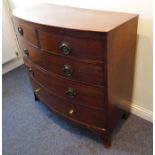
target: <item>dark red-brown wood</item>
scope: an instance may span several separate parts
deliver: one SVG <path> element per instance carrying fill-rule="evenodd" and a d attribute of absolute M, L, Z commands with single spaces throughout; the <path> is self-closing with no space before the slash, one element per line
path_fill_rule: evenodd
<path fill-rule="evenodd" d="M 104 109 L 104 87 L 98 86 L 92 86 L 80 83 L 75 82 L 70 80 L 64 79 L 66 78 L 61 78 L 56 75 L 49 72 L 43 69 L 42 69 L 31 63 L 28 67 L 31 66 L 32 71 L 30 72 L 30 76 L 34 79 L 40 83 L 45 87 L 49 89 L 52 93 L 64 99 L 66 99 L 73 104 L 76 103 L 84 106 L 91 107 L 95 109 Z M 74 89 L 76 94 L 75 97 L 70 97 L 66 92 L 69 88 L 73 88 Z M 93 97 L 93 101 L 92 99 Z"/>
<path fill-rule="evenodd" d="M 29 43 L 22 39 L 19 40 L 20 46 L 20 48 L 22 52 L 23 58 L 26 60 L 30 60 L 36 64 L 42 67 L 43 67 L 43 64 L 42 53 L 39 48 L 31 45 Z M 27 52 L 24 52 L 25 49 Z"/>
<path fill-rule="evenodd" d="M 16 17 L 13 18 L 21 50 L 25 48 L 28 49 L 29 55 L 27 56 L 23 52 L 24 61 L 29 74 L 36 100 L 39 99 L 49 107 L 53 111 L 64 118 L 98 133 L 103 138 L 105 147 L 110 147 L 112 133 L 115 127 L 119 122 L 125 112 L 122 108 L 121 104 L 131 104 L 135 61 L 135 54 L 137 30 L 138 16 L 131 14 L 92 11 L 92 18 L 85 19 L 83 27 L 81 27 L 81 23 L 75 23 L 74 17 L 80 18 L 80 10 L 75 11 L 71 9 L 68 10 L 76 14 L 71 14 L 70 21 L 67 16 L 65 23 L 56 19 L 54 15 L 59 19 L 62 12 L 68 8 L 63 9 L 57 14 L 52 13 L 53 19 L 50 25 L 42 25 L 43 19 L 40 23 L 36 23 L 31 20 L 26 21 L 16 13 Z M 64 42 L 68 44 L 71 49 L 70 53 L 66 55 L 59 46 Z M 64 65 L 69 65 L 73 71 L 70 77 L 65 75 L 63 69 Z M 65 93 L 68 88 L 73 88 L 76 92 L 75 97 L 71 98 Z M 85 12 L 85 14 L 88 18 L 90 10 Z M 17 30 L 20 28 L 21 35 Z M 38 22 L 38 17 L 34 20 Z M 92 19 L 94 22 L 89 23 Z M 73 23 L 70 25 L 66 22 Z M 27 19 L 32 19 L 29 16 Z M 56 6 L 52 8 L 55 10 Z M 102 22 L 102 16 L 104 17 Z"/>
<path fill-rule="evenodd" d="M 73 36 L 72 35 L 69 31 L 68 34 L 64 34 L 59 32 L 48 31 L 46 32 L 42 31 L 38 31 L 38 33 L 40 44 L 41 49 L 43 49 L 47 51 L 51 51 L 51 53 L 62 54 L 64 55 L 62 50 L 59 48 L 63 42 L 67 42 L 69 45 L 71 49 L 71 51 L 68 57 L 77 57 L 81 59 L 86 59 L 99 60 L 103 60 L 104 58 L 104 52 L 106 52 L 106 42 L 104 37 L 104 35 L 102 39 L 98 39 L 84 38 L 76 36 L 77 35 Z M 81 35 L 82 37 L 82 34 Z"/>
<path fill-rule="evenodd" d="M 104 83 L 104 66 L 101 64 L 96 65 L 94 64 L 88 63 L 84 63 L 60 56 L 54 55 L 55 54 L 50 54 L 46 52 L 43 51 L 42 56 L 43 56 L 42 58 L 44 62 L 45 69 L 51 72 L 53 72 L 59 75 L 64 76 L 70 79 L 78 80 L 84 82 L 88 82 L 92 84 L 100 85 Z M 71 67 L 72 72 L 71 76 L 67 76 L 65 75 L 63 70 L 66 65 Z"/>
<path fill-rule="evenodd" d="M 18 40 L 23 39 L 24 39 L 29 42 L 29 43 L 34 45 L 37 46 L 38 46 L 38 41 L 36 35 L 36 31 L 34 27 L 29 25 L 29 23 L 27 22 L 22 22 L 22 20 L 15 20 L 14 22 L 15 30 L 17 34 L 18 38 Z M 22 34 L 20 34 L 18 30 L 20 27 L 22 30 Z"/>
<path fill-rule="evenodd" d="M 104 128 L 105 128 L 105 124 L 104 111 L 102 111 L 92 110 L 88 108 L 82 107 L 81 106 L 76 104 L 77 103 L 72 103 L 55 96 L 46 88 L 41 85 L 32 79 L 30 78 L 33 88 L 34 92 L 37 89 L 41 89 L 36 94 L 40 100 L 44 102 L 50 108 L 54 111 L 55 111 L 61 115 L 68 118 L 69 119 L 76 122 L 76 121 L 86 126 L 93 126 L 93 128 L 102 128 L 106 131 Z M 73 110 L 73 113 L 70 113 L 71 110 Z"/>

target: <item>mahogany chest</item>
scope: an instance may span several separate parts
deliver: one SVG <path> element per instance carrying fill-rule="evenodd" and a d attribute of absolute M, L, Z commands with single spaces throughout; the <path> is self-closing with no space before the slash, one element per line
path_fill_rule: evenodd
<path fill-rule="evenodd" d="M 14 25 L 25 64 L 32 86 L 34 93 L 35 99 L 41 101 L 57 114 L 70 121 L 76 123 L 97 133 L 103 137 L 105 147 L 110 145 L 112 132 L 122 117 L 125 113 L 121 106 L 123 104 L 130 104 L 132 99 L 132 92 L 134 71 L 137 30 L 138 15 L 134 14 L 122 13 L 103 11 L 89 10 L 71 7 L 51 5 L 52 4 L 42 4 L 22 9 L 15 9 L 13 12 L 13 17 Z"/>

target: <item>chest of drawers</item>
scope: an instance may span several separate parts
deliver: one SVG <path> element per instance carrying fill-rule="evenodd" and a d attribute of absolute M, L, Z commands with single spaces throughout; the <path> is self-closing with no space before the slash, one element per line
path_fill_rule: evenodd
<path fill-rule="evenodd" d="M 110 145 L 112 132 L 121 119 L 125 112 L 122 108 L 121 104 L 130 104 L 132 97 L 133 78 L 134 74 L 135 54 L 137 30 L 138 15 L 132 14 L 101 11 L 80 9 L 76 8 L 46 4 L 42 4 L 20 10 L 20 9 L 14 10 L 13 15 L 14 26 L 16 31 L 19 43 L 22 53 L 25 65 L 34 91 L 35 99 L 38 99 L 48 106 L 52 111 L 66 119 L 85 127 L 97 133 L 103 137 L 105 147 Z"/>

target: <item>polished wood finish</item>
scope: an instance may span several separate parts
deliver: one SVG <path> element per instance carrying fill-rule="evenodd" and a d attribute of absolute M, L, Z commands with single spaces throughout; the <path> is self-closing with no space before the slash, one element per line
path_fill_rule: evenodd
<path fill-rule="evenodd" d="M 53 72 L 59 75 L 64 76 L 68 78 L 77 80 L 85 82 L 90 82 L 88 83 L 99 85 L 103 84 L 104 78 L 104 66 L 100 64 L 96 65 L 88 63 L 82 63 L 78 61 L 70 59 L 55 55 L 45 52 L 43 52 L 43 57 L 45 68 L 49 71 Z M 64 73 L 64 70 L 65 66 L 70 66 L 70 70 L 72 70 L 72 72 L 69 76 Z"/>
<path fill-rule="evenodd" d="M 133 14 L 107 11 L 92 10 L 80 8 L 66 6 L 56 5 L 47 4 L 43 3 L 45 4 L 40 4 L 30 7 L 18 9 L 13 10 L 13 15 L 24 20 L 40 24 L 62 28 L 73 29 L 85 31 L 93 31 L 104 32 L 108 32 L 112 30 L 133 18 L 138 15 Z"/>
<path fill-rule="evenodd" d="M 105 147 L 109 147 L 111 143 L 111 137 L 114 129 L 126 112 L 122 109 L 121 104 L 130 104 L 132 97 L 133 80 L 134 74 L 135 56 L 138 16 L 133 14 L 119 13 L 101 11 L 97 11 L 50 5 L 39 5 L 28 9 L 19 10 L 15 10 L 13 19 L 15 28 L 28 74 L 33 87 L 35 100 L 40 100 L 54 112 L 64 118 L 89 129 L 97 133 L 103 138 Z M 66 15 L 67 12 L 70 16 Z"/>
<path fill-rule="evenodd" d="M 91 110 L 91 109 L 83 107 L 83 106 L 78 105 L 75 103 L 73 104 L 69 102 L 66 100 L 64 100 L 53 95 L 54 94 L 50 92 L 49 89 L 48 89 L 37 82 L 35 80 L 31 79 L 31 82 L 34 90 L 39 89 L 37 88 L 41 89 L 37 93 L 38 98 L 42 101 L 50 108 L 54 111 L 55 111 L 60 114 L 58 115 L 64 115 L 62 116 L 66 117 L 71 120 L 76 122 L 76 121 L 80 123 L 81 124 L 85 124 L 89 126 L 93 126 L 94 130 L 96 127 L 96 129 L 100 128 L 104 131 L 106 130 L 104 129 L 106 122 L 104 116 L 104 112 L 102 111 Z M 73 111 L 71 114 L 71 110 L 73 110 Z"/>
<path fill-rule="evenodd" d="M 28 42 L 32 44 L 37 46 L 38 44 L 38 42 L 36 36 L 36 31 L 34 27 L 29 26 L 29 23 L 25 22 L 23 22 L 20 20 L 16 20 L 16 22 L 14 22 L 15 26 L 15 29 L 17 33 L 18 39 L 21 40 L 23 39 Z M 21 33 L 23 34 L 19 33 L 19 28 L 21 28 L 23 32 Z"/>
<path fill-rule="evenodd" d="M 37 47 L 31 45 L 21 40 L 20 41 L 20 45 L 23 55 L 24 59 L 26 59 L 30 60 L 39 65 L 43 68 L 51 72 L 55 73 L 59 75 L 73 80 L 80 81 L 84 83 L 89 83 L 93 85 L 102 85 L 104 82 L 104 68 L 103 63 L 95 64 L 90 63 L 86 62 L 82 62 L 77 60 L 72 59 L 61 56 L 56 55 L 50 52 L 48 52 L 41 50 Z M 69 76 L 64 73 L 64 70 L 65 66 L 70 66 L 72 72 Z M 24 50 L 25 50 L 29 53 L 27 54 L 25 54 Z"/>
<path fill-rule="evenodd" d="M 20 42 L 20 46 L 22 53 L 24 59 L 26 60 L 30 60 L 34 62 L 36 64 L 43 67 L 43 64 L 42 53 L 39 48 L 31 45 L 22 39 L 20 39 L 19 42 Z M 25 53 L 24 51 L 26 50 L 27 52 Z"/>
<path fill-rule="evenodd" d="M 30 76 L 43 85 L 56 95 L 62 98 L 66 99 L 73 104 L 77 103 L 78 104 L 89 107 L 92 107 L 98 109 L 104 109 L 104 87 L 95 86 L 85 85 L 87 84 L 78 83 L 74 81 L 65 79 L 66 78 L 61 78 L 56 75 L 49 72 L 40 68 L 35 65 L 31 63 L 31 67 L 33 72 L 33 75 L 30 71 Z M 76 96 L 75 97 L 69 96 L 66 92 L 69 88 L 73 88 L 75 90 L 76 94 Z M 92 98 L 89 97 L 91 96 Z M 92 99 L 93 97 L 93 101 Z"/>
<path fill-rule="evenodd" d="M 121 109 L 122 105 L 128 105 L 132 103 L 132 98 L 134 79 L 134 74 L 135 58 L 136 54 L 135 52 L 136 48 L 137 34 L 137 29 L 138 18 L 136 17 L 131 20 L 125 24 L 117 28 L 109 33 L 108 40 L 109 44 L 107 54 L 107 62 L 108 60 L 107 67 L 107 75 L 108 79 L 107 84 L 108 102 L 111 108 L 110 107 L 111 112 L 108 114 L 113 113 L 113 115 L 109 117 L 110 121 L 110 122 L 114 121 L 110 124 L 111 128 L 118 124 L 116 118 L 120 118 L 119 114 L 118 113 L 115 108 L 115 106 L 120 107 Z M 118 35 L 121 39 L 117 40 Z"/>
<path fill-rule="evenodd" d="M 71 49 L 71 51 L 68 57 L 77 57 L 81 59 L 87 59 L 98 60 L 103 60 L 104 58 L 104 52 L 106 52 L 106 38 L 104 38 L 104 36 L 101 38 L 91 39 L 91 36 L 89 39 L 89 47 L 88 44 L 88 38 L 83 38 L 82 35 L 83 35 L 81 32 L 81 37 L 80 37 L 75 34 L 70 33 L 68 29 L 68 33 L 67 34 L 62 32 L 56 31 L 58 32 L 48 31 L 46 32 L 42 31 L 38 31 L 38 33 L 41 49 L 43 49 L 50 52 L 51 53 L 61 54 L 64 55 L 63 51 L 59 48 L 63 42 L 64 42 L 68 43 Z M 96 52 L 97 51 L 99 52 Z"/>

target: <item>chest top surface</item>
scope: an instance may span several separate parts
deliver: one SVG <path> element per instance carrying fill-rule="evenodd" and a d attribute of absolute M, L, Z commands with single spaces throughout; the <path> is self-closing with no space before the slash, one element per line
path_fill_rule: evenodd
<path fill-rule="evenodd" d="M 44 4 L 40 4 L 27 7 L 23 8 L 17 8 L 13 10 L 13 15 L 24 20 L 40 24 L 57 27 L 64 28 L 74 29 L 87 31 L 106 32 L 113 30 L 114 28 L 119 26 L 131 19 L 138 16 L 137 14 L 122 13 L 116 12 L 104 11 L 85 9 L 66 6 L 49 4 L 43 3 Z"/>

